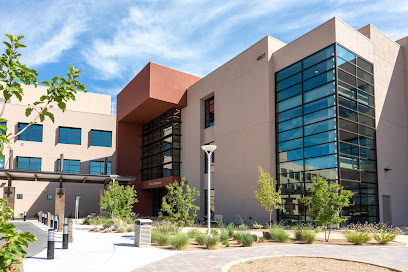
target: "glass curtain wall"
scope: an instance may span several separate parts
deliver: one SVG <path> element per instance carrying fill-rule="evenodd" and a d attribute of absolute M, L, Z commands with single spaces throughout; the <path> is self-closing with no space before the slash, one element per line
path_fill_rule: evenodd
<path fill-rule="evenodd" d="M 181 110 L 179 109 L 173 108 L 149 122 L 143 126 L 142 141 L 142 181 L 171 176 L 180 176 L 180 157 L 181 121 Z"/>
<path fill-rule="evenodd" d="M 357 88 L 360 81 L 362 88 L 373 91 L 373 86 L 360 79 L 370 80 L 370 73 L 363 69 L 356 67 L 360 64 L 372 72 L 372 65 L 361 58 L 355 58 L 353 63 L 352 57 L 340 50 L 338 45 L 334 44 L 276 73 L 276 112 L 277 134 L 277 175 L 278 183 L 282 191 L 282 208 L 279 215 L 279 219 L 301 221 L 309 221 L 313 220 L 308 208 L 298 201 L 310 191 L 312 177 L 319 175 L 324 177 L 331 182 L 339 182 L 340 173 L 344 176 L 355 174 L 352 169 L 356 169 L 359 179 L 351 183 L 350 179 L 341 179 L 341 184 L 357 193 L 355 182 L 360 182 L 360 172 L 376 169 L 376 164 L 372 161 L 374 154 L 374 139 L 363 135 L 357 135 L 357 140 L 346 141 L 346 133 L 351 131 L 339 129 L 355 125 L 359 127 L 361 122 L 364 131 L 375 135 L 374 122 L 369 114 L 374 115 L 374 110 L 369 103 L 374 101 L 370 94 Z M 340 95 L 340 83 L 350 86 L 340 80 L 340 73 L 347 75 L 349 84 L 354 75 L 355 98 Z M 362 202 L 356 202 L 358 198 L 356 195 L 353 199 L 354 208 Z M 353 215 L 343 214 L 357 219 L 358 213 L 354 211 Z M 371 177 L 371 184 L 376 183 L 376 178 Z M 336 57 L 338 50 L 343 56 Z M 366 157 L 361 157 L 361 148 Z M 360 148 L 361 139 L 365 145 Z M 348 73 L 354 68 L 354 74 Z M 359 72 L 362 78 L 357 78 Z"/>

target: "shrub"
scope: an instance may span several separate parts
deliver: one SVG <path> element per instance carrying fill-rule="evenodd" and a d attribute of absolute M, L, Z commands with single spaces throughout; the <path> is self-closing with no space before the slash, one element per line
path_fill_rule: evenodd
<path fill-rule="evenodd" d="M 371 238 L 370 233 L 365 231 L 357 231 L 347 230 L 342 233 L 347 241 L 356 245 L 360 245 L 367 242 L 372 239 Z"/>
<path fill-rule="evenodd" d="M 229 237 L 228 233 L 225 231 L 221 231 L 220 238 L 221 241 L 228 241 Z"/>
<path fill-rule="evenodd" d="M 127 230 L 127 232 L 134 232 L 134 226 L 132 225 L 128 225 Z"/>
<path fill-rule="evenodd" d="M 216 236 L 214 235 L 218 235 L 218 230 L 214 229 L 211 229 L 210 231 L 211 235 Z"/>
<path fill-rule="evenodd" d="M 309 230 L 304 230 L 303 237 L 303 241 L 308 244 L 311 244 L 315 242 L 316 240 L 316 234 L 313 232 Z"/>
<path fill-rule="evenodd" d="M 402 234 L 402 231 L 398 228 L 388 227 L 386 224 L 380 223 L 373 226 L 373 237 L 378 243 L 382 244 L 386 244 L 390 242 L 395 240 L 397 236 Z"/>
<path fill-rule="evenodd" d="M 232 223 L 230 223 L 227 227 L 228 234 L 230 238 L 234 237 L 235 231 L 235 225 Z"/>
<path fill-rule="evenodd" d="M 295 239 L 298 240 L 303 240 L 303 230 L 296 230 L 295 233 Z"/>
<path fill-rule="evenodd" d="M 236 228 L 241 231 L 246 231 L 250 229 L 250 227 L 244 222 L 243 222 Z"/>
<path fill-rule="evenodd" d="M 217 247 L 219 240 L 217 236 L 206 236 L 205 239 L 205 244 L 207 249 L 215 249 Z"/>
<path fill-rule="evenodd" d="M 284 229 L 280 228 L 275 228 L 270 231 L 270 236 L 273 241 L 278 242 L 285 242 L 289 241 L 289 236 L 285 231 Z"/>
<path fill-rule="evenodd" d="M 188 234 L 189 238 L 193 238 L 197 236 L 195 235 L 198 235 L 200 232 L 195 229 L 191 229 L 187 234 Z"/>
<path fill-rule="evenodd" d="M 170 244 L 177 250 L 179 250 L 185 247 L 189 244 L 189 239 L 188 235 L 184 234 L 177 234 L 176 236 L 171 239 L 170 240 Z"/>
<path fill-rule="evenodd" d="M 264 237 L 260 237 L 259 239 L 259 243 L 264 243 L 265 242 L 265 238 Z"/>
<path fill-rule="evenodd" d="M 254 241 L 254 237 L 251 234 L 247 233 L 239 233 L 237 234 L 236 234 L 235 238 L 242 246 L 247 247 L 251 246 L 252 245 Z"/>
<path fill-rule="evenodd" d="M 161 220 L 159 221 L 153 222 L 153 226 L 152 224 L 153 229 L 156 229 L 162 231 L 162 232 L 172 234 L 176 234 L 180 233 L 181 229 L 181 228 L 176 225 L 177 224 L 171 222 L 167 220 Z"/>
<path fill-rule="evenodd" d="M 322 227 L 318 226 L 320 227 L 316 227 L 315 231 L 314 229 L 315 233 L 318 233 L 322 231 Z"/>
<path fill-rule="evenodd" d="M 169 244 L 169 235 L 166 233 L 160 231 L 154 230 L 152 230 L 152 241 L 156 243 L 160 246 L 165 246 Z"/>
<path fill-rule="evenodd" d="M 226 246 L 226 247 L 230 247 L 230 244 L 228 240 L 224 240 L 223 242 L 222 240 L 222 244 Z"/>
<path fill-rule="evenodd" d="M 264 225 L 260 224 L 259 224 L 256 222 L 252 224 L 252 228 L 255 229 L 263 229 L 264 227 Z"/>
<path fill-rule="evenodd" d="M 203 234 L 197 234 L 195 237 L 195 241 L 196 241 L 198 245 L 204 245 L 205 243 L 205 237 L 207 237 Z"/>

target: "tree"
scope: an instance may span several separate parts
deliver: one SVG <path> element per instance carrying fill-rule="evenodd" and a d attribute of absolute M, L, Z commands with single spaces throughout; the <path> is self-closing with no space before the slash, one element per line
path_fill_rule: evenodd
<path fill-rule="evenodd" d="M 325 241 L 329 242 L 330 233 L 333 226 L 345 221 L 347 219 L 340 217 L 341 208 L 349 206 L 350 199 L 353 195 L 352 191 L 343 189 L 343 187 L 334 182 L 329 182 L 323 177 L 319 176 L 312 179 L 311 196 L 302 197 L 301 202 L 310 206 L 311 212 L 318 224 L 322 226 L 325 230 Z M 326 240 L 326 230 L 329 229 L 328 235 Z"/>
<path fill-rule="evenodd" d="M 258 170 L 259 182 L 257 186 L 257 190 L 255 192 L 255 200 L 260 203 L 261 207 L 265 207 L 265 209 L 269 214 L 269 224 L 271 224 L 272 218 L 272 214 L 273 210 L 280 208 L 281 196 L 281 189 L 277 190 L 277 184 L 274 178 L 270 176 L 269 172 L 264 172 L 261 166 L 258 166 Z"/>
<path fill-rule="evenodd" d="M 5 133 L 0 135 L 0 156 L 4 159 L 3 152 L 5 145 L 11 144 L 11 140 L 21 134 L 30 126 L 38 122 L 43 122 L 47 116 L 54 123 L 54 116 L 49 110 L 53 104 L 57 104 L 58 108 L 64 112 L 68 101 L 75 101 L 75 95 L 78 90 L 85 92 L 87 91 L 84 85 L 76 80 L 80 75 L 81 71 L 71 66 L 68 70 L 67 78 L 54 77 L 51 81 L 42 81 L 41 83 L 48 87 L 45 95 L 43 95 L 32 105 L 28 105 L 25 113 L 28 118 L 35 111 L 35 115 L 30 123 L 23 129 L 14 135 Z M 38 73 L 34 70 L 26 67 L 26 65 L 20 63 L 19 58 L 21 55 L 18 51 L 19 48 L 27 47 L 21 43 L 22 35 L 15 37 L 7 33 L 6 36 L 9 40 L 2 43 L 6 45 L 5 53 L 0 56 L 0 90 L 3 94 L 4 100 L 0 113 L 0 122 L 8 122 L 3 117 L 7 103 L 13 96 L 21 101 L 24 95 L 23 84 L 33 84 L 37 87 L 37 79 Z M 0 125 L 0 129 L 7 131 L 7 127 Z"/>
<path fill-rule="evenodd" d="M 133 204 L 137 203 L 138 201 L 136 197 L 137 193 L 133 186 L 129 186 L 119 185 L 117 181 L 115 182 L 110 182 L 110 186 L 108 188 L 105 192 L 100 201 L 100 207 L 104 210 L 109 214 L 112 214 L 113 218 L 125 219 L 129 219 L 135 216 L 133 209 Z"/>
<path fill-rule="evenodd" d="M 159 220 L 167 219 L 171 222 L 178 225 L 179 227 L 183 227 L 188 226 L 194 223 L 194 218 L 196 217 L 199 207 L 192 204 L 201 193 L 193 187 L 192 189 L 186 184 L 184 176 L 180 182 L 176 181 L 175 180 L 172 184 L 165 186 L 168 191 L 167 195 L 163 197 L 161 210 L 159 213 Z M 168 215 L 165 216 L 164 217 L 163 213 Z"/>
<path fill-rule="evenodd" d="M 2 236 L 0 239 L 4 241 L 4 245 L 0 249 L 0 271 L 13 271 L 16 269 L 16 265 L 20 264 L 22 259 L 25 257 L 26 253 L 22 246 L 28 247 L 29 242 L 33 242 L 37 240 L 35 236 L 29 232 L 18 232 L 16 226 L 10 223 L 6 223 L 12 218 L 13 211 L 8 205 L 8 201 L 4 199 L 0 199 L 0 233 Z M 20 271 L 19 269 L 16 271 Z"/>

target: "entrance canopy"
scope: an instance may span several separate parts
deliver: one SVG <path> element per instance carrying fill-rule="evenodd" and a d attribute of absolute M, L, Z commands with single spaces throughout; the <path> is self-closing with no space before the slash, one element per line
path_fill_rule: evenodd
<path fill-rule="evenodd" d="M 29 171 L 6 169 L 2 169 L 0 172 L 0 180 L 8 180 L 10 184 L 10 182 L 14 180 L 25 181 L 57 182 L 62 183 L 80 183 L 101 184 L 105 185 L 113 179 L 108 175 L 79 174 L 56 172 L 34 171 Z M 131 181 L 136 179 L 136 177 L 125 177 L 119 176 L 115 179 L 122 185 L 128 185 Z M 11 186 L 11 184 L 8 185 Z"/>

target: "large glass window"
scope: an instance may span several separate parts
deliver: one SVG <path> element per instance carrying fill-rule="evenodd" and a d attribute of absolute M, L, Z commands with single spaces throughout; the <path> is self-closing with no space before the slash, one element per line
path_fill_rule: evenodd
<path fill-rule="evenodd" d="M 205 101 L 205 128 L 212 127 L 214 124 L 215 117 L 214 114 L 214 96 L 206 100 Z"/>
<path fill-rule="evenodd" d="M 111 162 L 107 161 L 106 168 L 107 168 L 105 173 L 105 162 L 103 161 L 91 161 L 90 164 L 90 169 L 89 173 L 91 174 L 100 175 L 110 175 L 111 173 Z"/>
<path fill-rule="evenodd" d="M 36 171 L 41 171 L 41 158 L 22 157 L 17 157 L 17 170 Z"/>
<path fill-rule="evenodd" d="M 110 131 L 92 130 L 91 131 L 91 146 L 95 146 L 112 147 L 112 132 Z"/>
<path fill-rule="evenodd" d="M 63 173 L 80 173 L 80 164 L 81 166 L 80 160 L 74 160 L 64 159 L 63 162 Z M 59 158 L 57 161 L 57 172 L 60 172 L 61 170 L 61 162 Z"/>
<path fill-rule="evenodd" d="M 59 143 L 70 144 L 81 145 L 81 128 L 60 127 L 59 127 Z"/>
<path fill-rule="evenodd" d="M 28 125 L 27 123 L 20 123 L 19 122 L 18 127 L 19 132 L 23 131 L 19 136 L 18 137 L 19 140 L 28 141 L 42 142 L 43 131 L 43 127 L 42 125 L 34 124 L 29 126 Z M 27 126 L 29 127 L 26 129 L 24 128 L 28 127 Z M 25 129 L 24 132 L 23 130 L 23 129 Z"/>

